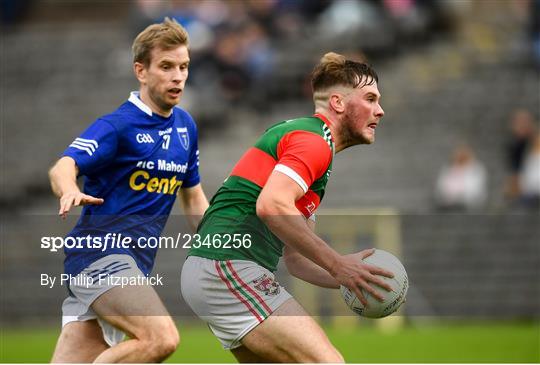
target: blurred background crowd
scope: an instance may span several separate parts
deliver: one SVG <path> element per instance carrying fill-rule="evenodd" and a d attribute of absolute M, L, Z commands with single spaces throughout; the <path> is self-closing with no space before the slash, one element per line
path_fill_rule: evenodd
<path fill-rule="evenodd" d="M 149 24 L 169 16 L 178 20 L 190 32 L 192 61 L 187 93 L 182 105 L 197 119 L 203 140 L 212 146 L 203 149 L 203 167 L 208 166 L 207 180 L 214 189 L 242 149 L 264 128 L 279 120 L 311 113 L 309 74 L 316 61 L 327 51 L 338 51 L 357 59 L 367 59 L 378 70 L 386 115 L 375 146 L 359 151 L 359 159 L 348 153 L 343 171 L 357 164 L 354 182 L 336 178 L 335 186 L 341 197 L 330 198 L 327 204 L 384 205 L 417 212 L 432 209 L 501 209 L 519 206 L 538 208 L 538 147 L 534 147 L 538 138 L 540 43 L 540 0 L 429 1 L 425 0 L 258 0 L 236 1 L 212 0 L 144 0 L 115 2 L 2 0 L 2 116 L 5 146 L 2 203 L 12 204 L 31 195 L 48 195 L 45 170 L 78 132 L 96 117 L 114 109 L 136 85 L 131 69 L 130 43 L 136 34 Z M 36 133 L 43 138 L 24 149 L 28 134 Z M 353 186 L 365 187 L 371 194 L 354 194 Z"/>
<path fill-rule="evenodd" d="M 29 214 L 48 214 L 53 217 L 58 207 L 48 185 L 47 170 L 71 141 L 94 119 L 117 108 L 138 85 L 132 73 L 131 41 L 147 25 L 170 15 L 184 25 L 190 34 L 191 56 L 190 76 L 181 106 L 193 114 L 200 130 L 201 172 L 206 192 L 211 197 L 241 155 L 265 128 L 279 121 L 311 114 L 310 71 L 324 53 L 333 51 L 370 62 L 378 72 L 385 116 L 378 128 L 375 145 L 354 147 L 336 156 L 332 176 L 322 208 L 357 209 L 390 207 L 401 215 L 402 254 L 412 283 L 408 307 L 412 312 L 433 314 L 445 312 L 471 314 L 468 298 L 476 298 L 475 314 L 537 316 L 540 305 L 540 263 L 538 215 L 540 191 L 540 81 L 540 0 L 230 0 L 141 0 L 109 1 L 1 0 L 2 41 L 0 74 L 2 153 L 0 205 L 5 229 L 2 240 L 17 249 L 3 251 L 2 278 L 12 291 L 4 307 L 13 320 L 23 311 L 39 311 L 48 302 L 48 308 L 58 308 L 63 292 L 43 293 L 43 303 L 19 300 L 30 292 L 19 282 L 21 262 L 38 270 L 61 271 L 61 254 L 44 256 L 28 226 Z M 163 257 L 160 266 L 175 276 L 178 271 L 178 258 Z M 359 247 L 374 243 L 363 236 L 357 236 L 352 242 Z M 176 285 L 163 295 L 177 303 Z M 44 228 L 60 227 L 58 220 L 51 220 Z M 30 273 L 25 273 L 26 283 L 32 286 Z"/>

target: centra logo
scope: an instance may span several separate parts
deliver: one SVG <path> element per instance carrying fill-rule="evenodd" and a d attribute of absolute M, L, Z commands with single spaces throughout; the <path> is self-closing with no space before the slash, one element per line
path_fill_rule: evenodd
<path fill-rule="evenodd" d="M 176 193 L 181 186 L 183 182 L 182 180 L 177 180 L 176 176 L 172 176 L 171 178 L 166 178 L 164 177 L 160 178 L 151 176 L 147 171 L 141 170 L 133 172 L 129 179 L 129 185 L 131 189 L 136 191 L 140 191 L 144 189 L 151 193 L 166 194 L 172 195 Z"/>
<path fill-rule="evenodd" d="M 139 143 L 155 143 L 155 142 L 149 133 L 138 133 L 136 136 L 136 141 Z"/>

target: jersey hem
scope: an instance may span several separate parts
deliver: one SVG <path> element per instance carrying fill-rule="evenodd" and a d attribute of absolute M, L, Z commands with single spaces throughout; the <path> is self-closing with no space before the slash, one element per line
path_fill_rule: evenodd
<path fill-rule="evenodd" d="M 252 258 L 242 256 L 238 255 L 229 255 L 225 254 L 225 255 L 205 253 L 195 252 L 191 252 L 187 254 L 186 259 L 191 256 L 199 257 L 207 259 L 219 261 L 234 260 L 240 260 L 252 262 L 263 267 L 273 273 L 277 271 L 277 265 L 274 267 L 264 264 Z"/>

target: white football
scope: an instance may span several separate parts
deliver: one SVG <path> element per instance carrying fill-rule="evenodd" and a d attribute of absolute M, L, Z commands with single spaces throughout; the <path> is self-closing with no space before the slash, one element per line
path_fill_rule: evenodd
<path fill-rule="evenodd" d="M 369 318 L 380 318 L 385 317 L 395 312 L 405 300 L 409 285 L 406 271 L 400 260 L 390 253 L 380 249 L 376 249 L 374 253 L 363 260 L 365 263 L 379 267 L 394 273 L 394 278 L 390 278 L 379 276 L 394 289 L 390 292 L 370 282 L 384 297 L 384 301 L 380 302 L 365 290 L 361 289 L 362 293 L 368 302 L 367 308 L 362 304 L 353 291 L 343 286 L 340 287 L 342 296 L 349 308 L 359 315 Z"/>

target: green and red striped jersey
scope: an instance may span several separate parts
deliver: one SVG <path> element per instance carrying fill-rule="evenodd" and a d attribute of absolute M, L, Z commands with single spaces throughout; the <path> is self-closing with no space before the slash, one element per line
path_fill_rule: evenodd
<path fill-rule="evenodd" d="M 270 127 L 242 157 L 212 199 L 198 229 L 200 240 L 196 245 L 194 241 L 188 255 L 218 260 L 240 259 L 253 261 L 274 272 L 283 251 L 283 244 L 256 215 L 256 200 L 272 172 L 276 170 L 287 175 L 303 189 L 305 195 L 296 202 L 296 207 L 306 218 L 310 218 L 321 202 L 330 175 L 334 151 L 334 144 L 326 118 L 319 114 L 315 116 L 288 120 Z M 239 244 L 235 239 L 242 240 L 249 236 L 250 246 Z M 230 238 L 229 245 L 224 244 Z"/>

